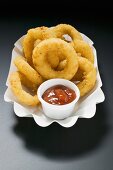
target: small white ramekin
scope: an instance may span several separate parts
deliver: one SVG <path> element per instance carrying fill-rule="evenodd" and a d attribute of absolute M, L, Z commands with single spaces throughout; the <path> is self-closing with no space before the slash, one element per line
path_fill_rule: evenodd
<path fill-rule="evenodd" d="M 74 108 L 76 104 L 79 99 L 80 95 L 80 92 L 78 88 L 75 84 L 68 80 L 56 78 L 55 79 L 51 79 L 46 81 L 40 85 L 37 91 L 38 98 L 40 101 L 42 105 L 42 108 L 46 116 L 47 116 L 53 119 L 63 119 L 70 116 L 73 113 L 74 109 Z M 44 100 L 43 100 L 42 96 L 45 91 L 49 88 L 53 86 L 55 86 L 56 85 L 63 85 L 70 88 L 75 91 L 76 95 L 76 97 L 71 103 L 63 105 L 53 105 L 48 103 Z"/>

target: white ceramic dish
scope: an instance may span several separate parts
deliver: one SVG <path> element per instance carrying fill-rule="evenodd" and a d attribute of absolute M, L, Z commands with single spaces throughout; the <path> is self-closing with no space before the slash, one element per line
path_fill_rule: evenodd
<path fill-rule="evenodd" d="M 42 127 L 46 127 L 53 123 L 53 122 L 57 122 L 59 124 L 64 127 L 69 127 L 73 126 L 76 122 L 78 118 L 90 118 L 94 116 L 96 112 L 96 104 L 103 102 L 105 98 L 104 94 L 101 89 L 102 83 L 99 72 L 98 68 L 97 59 L 97 55 L 96 50 L 93 45 L 93 43 L 88 37 L 83 34 L 81 34 L 83 38 L 92 48 L 94 53 L 95 59 L 94 67 L 95 66 L 97 70 L 97 81 L 95 86 L 92 91 L 87 94 L 86 96 L 79 100 L 78 105 L 79 106 L 75 108 L 72 115 L 69 117 L 62 120 L 52 119 L 45 116 L 41 107 L 30 107 L 22 105 L 18 103 L 15 97 L 11 91 L 9 86 L 8 77 L 6 83 L 7 89 L 4 95 L 4 100 L 7 102 L 12 102 L 14 105 L 14 111 L 17 116 L 22 117 L 33 117 L 33 118 L 38 125 Z M 14 44 L 14 48 L 12 52 L 11 64 L 10 67 L 8 76 L 11 72 L 12 72 L 17 70 L 15 66 L 12 61 L 13 61 L 14 58 L 19 55 L 23 55 L 22 47 L 21 43 L 22 44 L 23 37 L 22 37 Z"/>

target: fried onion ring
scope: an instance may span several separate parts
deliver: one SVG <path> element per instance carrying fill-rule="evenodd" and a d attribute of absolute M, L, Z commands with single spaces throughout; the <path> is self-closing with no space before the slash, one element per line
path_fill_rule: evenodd
<path fill-rule="evenodd" d="M 33 51 L 33 56 L 32 56 L 35 69 L 46 79 L 57 78 L 64 78 L 69 80 L 72 79 L 72 78 L 77 71 L 78 67 L 78 64 L 77 55 L 73 47 L 68 43 L 63 40 L 56 38 L 49 38 L 51 39 L 44 40 L 35 47 Z M 52 68 L 52 67 L 47 60 L 47 56 L 49 56 L 49 52 L 51 55 L 51 52 L 56 53 L 59 58 L 59 60 L 66 58 L 67 62 L 67 63 L 63 70 L 59 71 L 56 70 Z"/>
<path fill-rule="evenodd" d="M 39 85 L 43 82 L 43 78 L 39 75 L 37 71 L 32 68 L 25 60 L 23 57 L 19 56 L 14 59 L 14 63 L 18 69 L 20 73 L 21 73 L 30 81 L 37 86 L 38 85 Z"/>
<path fill-rule="evenodd" d="M 55 33 L 57 38 L 60 38 L 64 40 L 64 39 L 63 35 L 67 34 L 68 35 L 71 37 L 72 41 L 76 40 L 77 39 L 82 40 L 82 37 L 78 31 L 72 26 L 68 24 L 60 24 L 56 26 L 56 28 L 55 26 L 53 30 Z"/>
<path fill-rule="evenodd" d="M 47 32 L 48 28 L 43 26 L 44 27 L 39 27 L 28 30 L 27 34 L 26 34 L 24 39 L 23 42 L 23 48 L 25 56 L 25 59 L 26 57 L 28 63 L 31 65 L 32 65 L 32 52 L 34 48 L 34 44 L 36 40 L 40 41 L 46 39 L 50 37 L 54 37 L 52 35 L 52 31 L 48 31 Z"/>
<path fill-rule="evenodd" d="M 74 48 L 76 52 L 81 54 L 82 57 L 87 58 L 90 62 L 94 63 L 94 56 L 92 48 L 89 46 L 89 44 L 84 41 L 80 40 L 76 40 L 74 41 L 73 42 Z"/>
<path fill-rule="evenodd" d="M 27 89 L 33 92 L 36 92 L 38 88 L 38 85 L 37 85 L 33 83 L 29 80 L 27 79 L 25 75 L 19 72 L 19 76 L 22 84 L 26 87 L 27 87 Z"/>
<path fill-rule="evenodd" d="M 78 70 L 79 72 L 79 69 L 81 74 L 78 74 L 84 77 L 81 77 L 77 75 L 77 79 L 76 78 L 76 73 L 75 76 L 75 80 L 77 80 L 79 79 L 80 81 L 77 85 L 80 91 L 80 95 L 83 96 L 89 92 L 94 87 L 96 80 L 96 70 L 91 62 L 87 59 L 82 57 L 78 57 L 79 68 Z"/>
<path fill-rule="evenodd" d="M 20 74 L 17 72 L 13 72 L 10 76 L 9 78 L 11 89 L 14 94 L 17 98 L 19 102 L 25 105 L 32 106 L 36 106 L 39 102 L 38 97 L 37 99 L 37 95 L 33 96 L 25 91 L 23 90 L 20 78 Z"/>

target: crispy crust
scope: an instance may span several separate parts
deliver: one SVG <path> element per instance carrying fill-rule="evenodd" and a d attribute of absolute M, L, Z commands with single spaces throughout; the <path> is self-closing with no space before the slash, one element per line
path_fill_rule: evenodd
<path fill-rule="evenodd" d="M 52 32 L 51 30 L 46 27 L 42 26 L 43 27 L 39 27 L 28 30 L 27 34 L 26 34 L 24 39 L 23 42 L 23 50 L 25 55 L 25 59 L 26 58 L 28 63 L 32 66 L 33 65 L 32 62 L 32 52 L 34 48 L 35 41 L 38 40 L 38 42 L 42 40 L 46 39 L 50 37 L 53 37 Z"/>
<path fill-rule="evenodd" d="M 25 60 L 23 57 L 19 56 L 14 59 L 14 63 L 18 69 L 20 73 L 21 73 L 30 81 L 36 85 L 40 85 L 43 81 L 43 78 L 39 75 L 37 71 L 32 68 Z"/>
<path fill-rule="evenodd" d="M 72 26 L 68 24 L 60 24 L 58 25 L 53 29 L 55 33 L 57 38 L 59 38 L 63 39 L 63 35 L 66 34 L 67 34 L 71 37 L 72 41 L 73 41 L 77 39 L 82 40 L 82 37 L 78 31 Z"/>
<path fill-rule="evenodd" d="M 82 57 L 78 57 L 79 68 L 78 71 L 80 68 L 81 75 L 82 77 L 79 76 L 79 80 L 80 78 L 81 80 L 77 85 L 80 91 L 80 95 L 83 96 L 89 92 L 94 87 L 96 80 L 96 70 L 93 65 L 89 60 L 88 62 L 88 59 Z M 76 78 L 76 73 L 75 75 L 75 80 Z"/>
<path fill-rule="evenodd" d="M 75 40 L 73 43 L 74 48 L 76 52 L 81 54 L 82 57 L 87 58 L 90 62 L 94 63 L 94 56 L 92 48 L 89 46 L 89 44 L 81 40 Z"/>
<path fill-rule="evenodd" d="M 19 72 L 13 72 L 10 76 L 9 78 L 10 84 L 12 91 L 17 98 L 19 102 L 25 105 L 32 106 L 36 106 L 39 102 L 38 97 L 37 99 L 37 95 L 33 96 L 25 91 L 23 90 L 20 78 L 20 76 Z"/>
<path fill-rule="evenodd" d="M 19 76 L 22 84 L 23 85 L 29 89 L 27 90 L 30 90 L 32 92 L 36 92 L 38 88 L 38 85 L 37 85 L 33 83 L 29 80 L 27 79 L 25 75 L 19 72 Z"/>
<path fill-rule="evenodd" d="M 64 78 L 70 80 L 74 75 L 77 71 L 78 67 L 78 64 L 77 55 L 73 47 L 68 43 L 60 39 L 56 38 L 51 38 L 46 40 L 45 40 L 40 43 L 34 48 L 33 53 L 33 60 L 34 66 L 39 73 L 46 79 L 57 78 Z M 56 56 L 60 57 L 59 58 L 59 60 L 63 60 L 61 59 L 66 58 L 67 62 L 66 67 L 61 71 L 54 70 L 48 62 L 46 58 L 47 54 L 51 53 L 51 49 L 52 51 L 53 52 L 58 54 Z"/>

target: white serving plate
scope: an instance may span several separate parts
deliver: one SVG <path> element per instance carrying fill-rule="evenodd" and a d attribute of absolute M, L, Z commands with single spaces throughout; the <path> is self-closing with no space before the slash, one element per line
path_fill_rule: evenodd
<path fill-rule="evenodd" d="M 38 125 L 42 127 L 46 127 L 53 123 L 54 122 L 56 122 L 62 126 L 67 128 L 72 126 L 77 122 L 78 118 L 91 118 L 95 115 L 96 111 L 96 104 L 103 102 L 105 98 L 103 91 L 101 89 L 102 83 L 99 72 L 98 68 L 97 59 L 97 55 L 96 50 L 93 45 L 93 42 L 85 35 L 81 33 L 81 34 L 83 38 L 92 48 L 94 53 L 95 59 L 94 66 L 96 67 L 97 71 L 97 80 L 95 86 L 92 91 L 89 92 L 86 96 L 79 100 L 78 107 L 76 107 L 73 114 L 69 117 L 65 119 L 61 120 L 57 120 L 51 119 L 45 116 L 41 107 L 42 106 L 34 107 L 30 107 L 19 104 L 12 92 L 9 85 L 8 78 L 7 78 L 6 84 L 7 88 L 5 93 L 4 96 L 4 100 L 7 102 L 12 102 L 14 105 L 14 111 L 17 116 L 22 117 L 32 117 Z M 23 36 L 14 44 L 14 48 L 12 52 L 11 64 L 10 67 L 8 77 L 10 73 L 17 70 L 17 69 L 13 63 L 13 60 L 16 56 L 21 55 L 23 56 L 22 43 L 23 37 L 25 36 Z"/>

